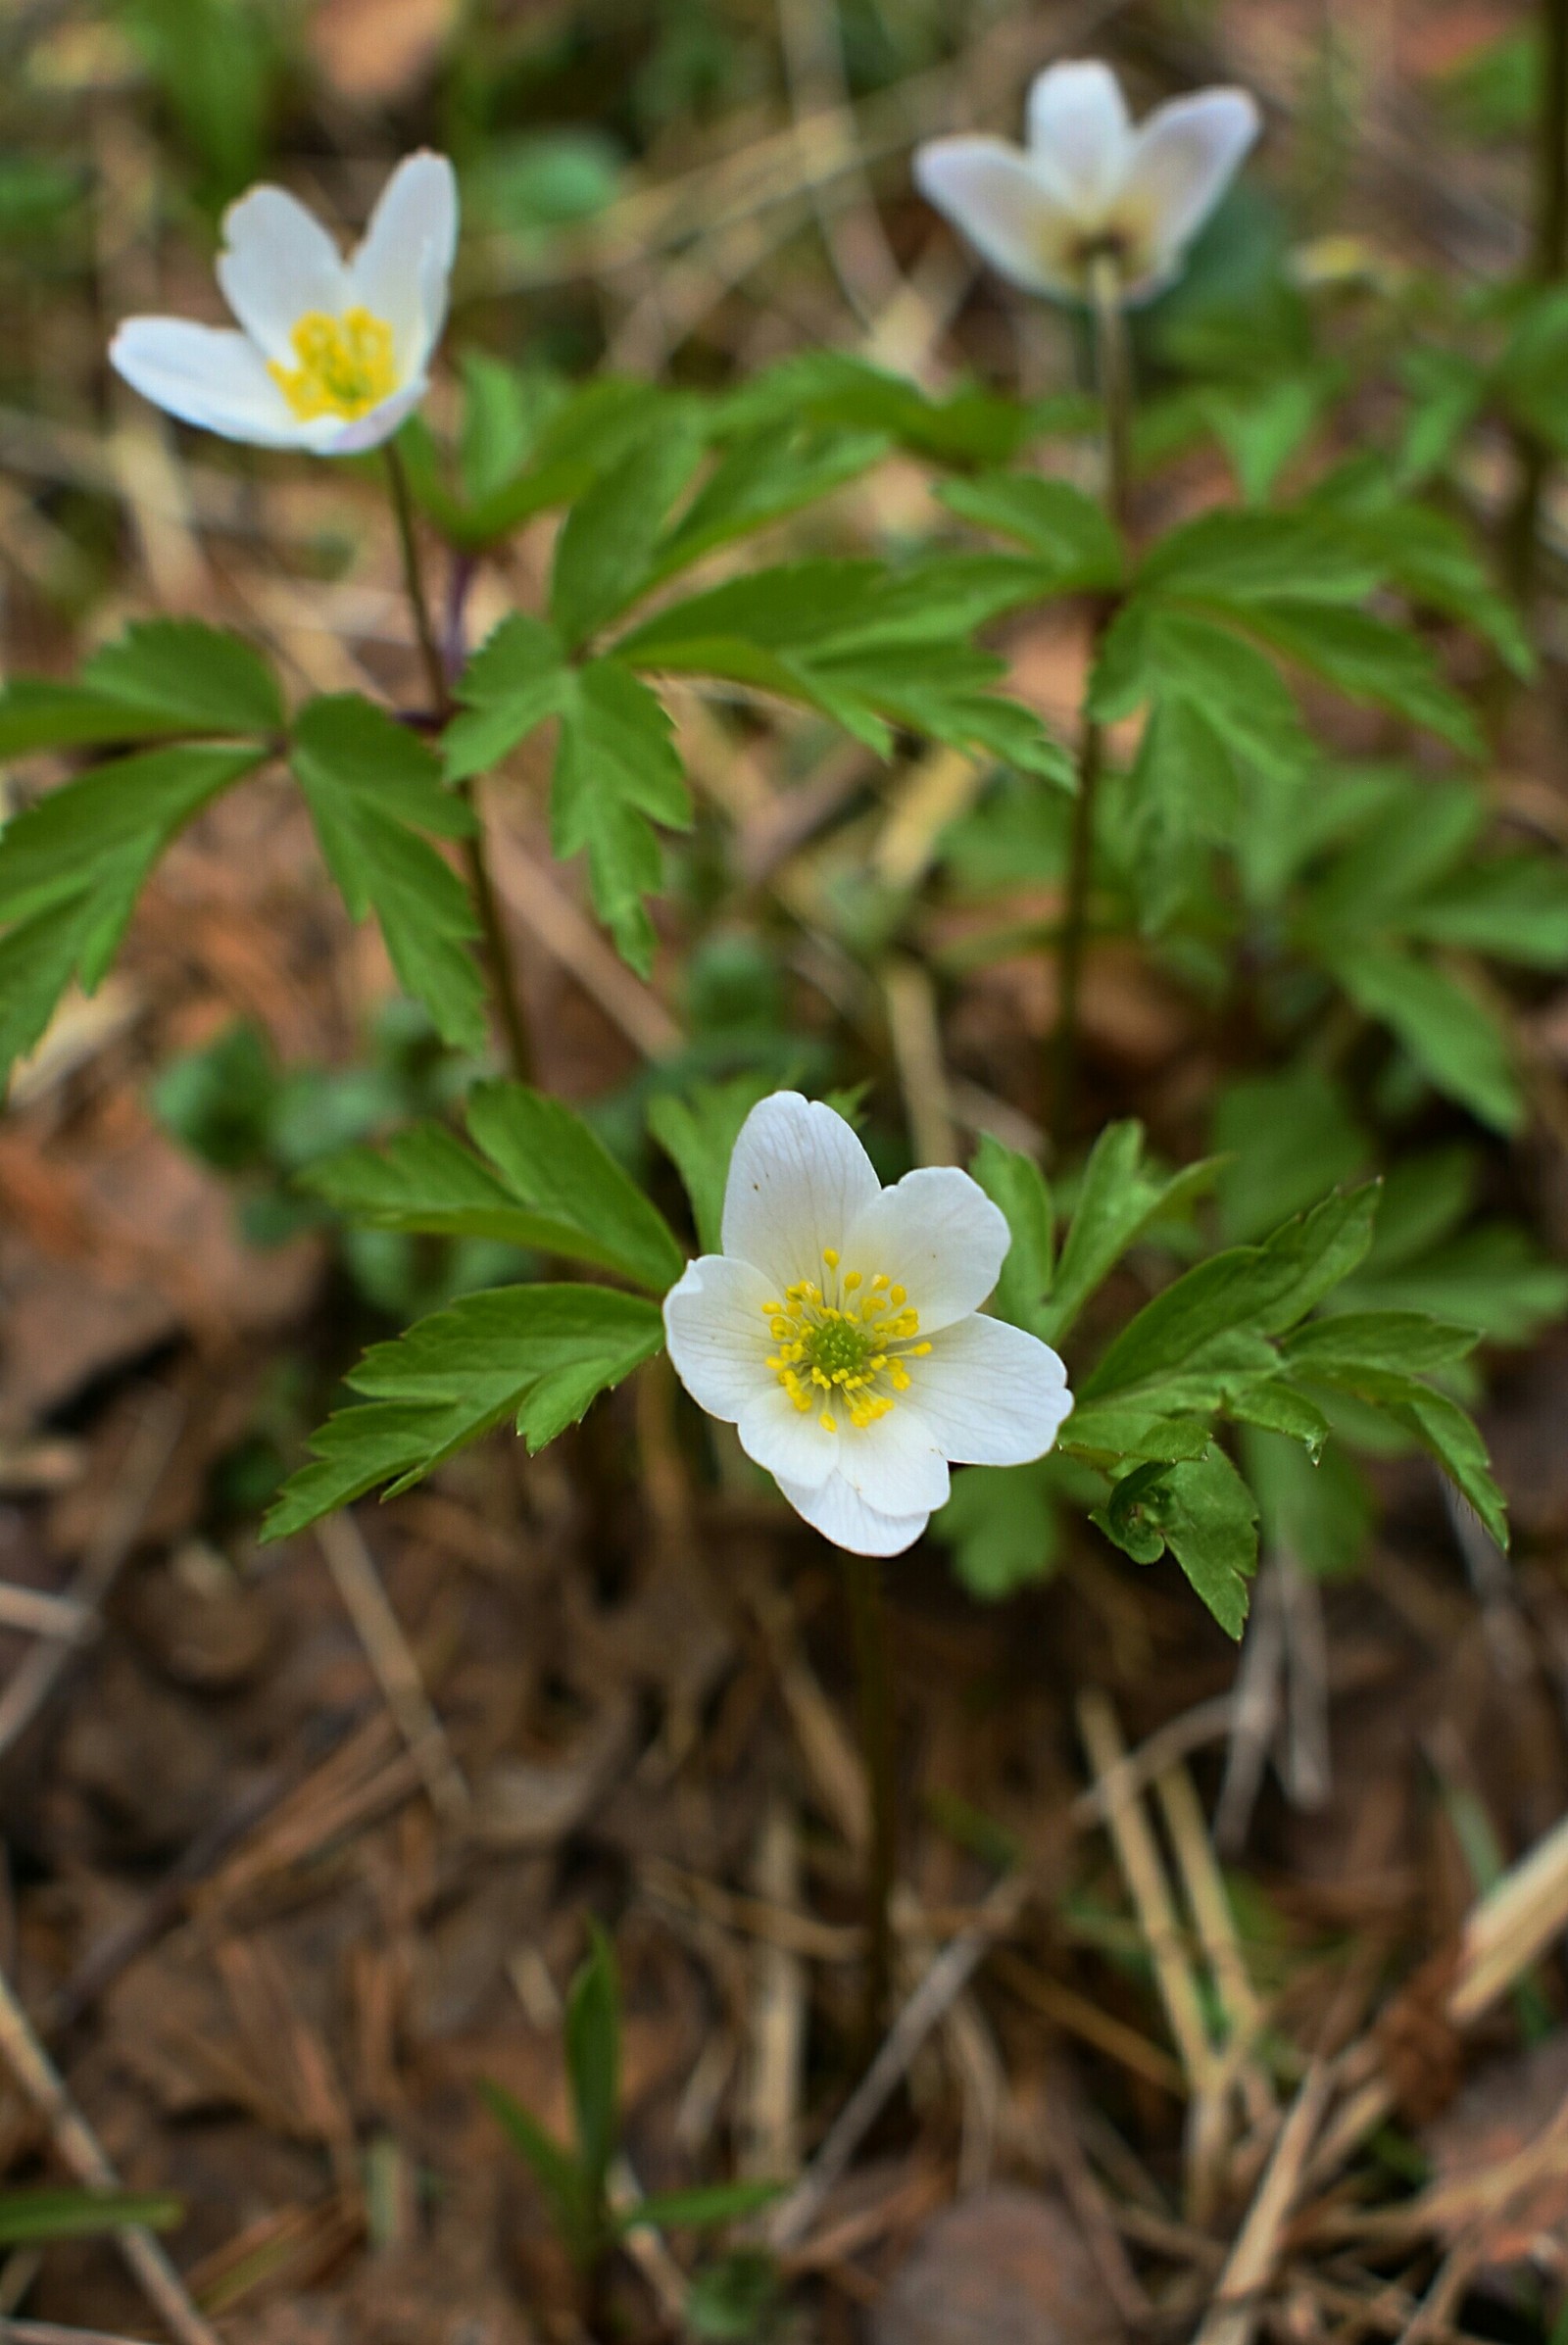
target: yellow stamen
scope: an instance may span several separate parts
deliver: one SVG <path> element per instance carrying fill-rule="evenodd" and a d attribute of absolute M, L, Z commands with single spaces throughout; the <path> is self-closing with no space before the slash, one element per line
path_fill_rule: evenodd
<path fill-rule="evenodd" d="M 368 413 L 397 387 L 392 326 L 362 307 L 354 307 L 340 318 L 319 312 L 309 313 L 297 321 L 289 338 L 300 363 L 295 370 L 271 360 L 268 369 L 302 421 L 332 414 L 352 420 Z"/>
<path fill-rule="evenodd" d="M 841 1257 L 837 1249 L 829 1247 L 823 1249 L 822 1260 L 830 1270 L 837 1269 Z"/>

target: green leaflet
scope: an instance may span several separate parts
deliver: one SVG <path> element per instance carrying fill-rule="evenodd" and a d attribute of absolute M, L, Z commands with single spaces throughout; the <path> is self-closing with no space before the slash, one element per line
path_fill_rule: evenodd
<path fill-rule="evenodd" d="M 341 695 L 312 701 L 298 713 L 290 758 L 313 818 L 321 852 L 353 918 L 374 912 L 399 980 L 428 1010 L 443 1040 L 456 1049 L 482 1050 L 487 1033 L 481 973 L 467 946 L 479 931 L 466 887 L 423 834 L 459 839 L 471 833 L 474 819 L 463 801 L 442 787 L 439 760 L 415 734 L 359 695 Z"/>
<path fill-rule="evenodd" d="M 1012 1236 L 991 1305 L 999 1316 L 1030 1332 L 1036 1332 L 1044 1296 L 1050 1289 L 1054 1269 L 1054 1224 L 1051 1194 L 1043 1174 L 1033 1159 L 1004 1146 L 989 1134 L 981 1134 L 971 1168 L 973 1177 L 1005 1216 Z"/>
<path fill-rule="evenodd" d="M 7 1067 L 38 1039 L 62 991 L 74 975 L 88 991 L 101 982 L 141 890 L 158 858 L 182 827 L 209 802 L 263 761 L 266 747 L 177 745 L 116 760 L 57 789 L 12 819 L 0 834 L 0 919 L 9 929 L 0 946 L 0 1064 Z"/>
<path fill-rule="evenodd" d="M 1245 1626 L 1257 1555 L 1257 1508 L 1251 1493 L 1223 1451 L 1211 1443 L 1200 1458 L 1167 1467 L 1142 1466 L 1116 1484 L 1107 1502 L 1093 1518 L 1111 1540 L 1140 1563 L 1153 1563 L 1167 1546 L 1225 1634 L 1239 1640 Z"/>
<path fill-rule="evenodd" d="M 1124 557 L 1116 530 L 1100 504 L 1066 482 L 1028 474 L 994 473 L 943 483 L 936 492 L 942 504 L 964 518 L 1024 543 L 1039 560 L 1039 596 L 1091 589 L 1113 589 L 1120 583 Z"/>
<path fill-rule="evenodd" d="M 516 1083 L 499 1081 L 470 1091 L 466 1109 L 470 1134 L 486 1163 L 441 1125 L 421 1124 L 397 1135 L 382 1151 L 359 1146 L 309 1168 L 299 1183 L 352 1220 L 369 1226 L 437 1235 L 495 1238 L 534 1250 L 587 1260 L 661 1295 L 680 1276 L 684 1258 L 662 1218 L 571 1109 Z"/>
<path fill-rule="evenodd" d="M 1051 1295 L 1032 1331 L 1058 1346 L 1084 1306 L 1131 1246 L 1158 1216 L 1174 1214 L 1214 1182 L 1219 1161 L 1206 1159 L 1163 1181 L 1143 1165 L 1143 1127 L 1133 1120 L 1105 1127 L 1096 1144 L 1082 1177 L 1072 1220 L 1063 1243 Z"/>
<path fill-rule="evenodd" d="M 276 679 L 262 657 L 238 636 L 188 620 L 159 619 L 133 623 L 122 638 L 103 647 L 84 663 L 76 682 L 19 678 L 0 691 L 0 756 L 15 756 L 40 749 L 85 746 L 176 735 L 238 735 L 277 732 L 284 719 Z"/>
<path fill-rule="evenodd" d="M 677 406 L 572 505 L 558 540 L 551 581 L 550 616 L 564 645 L 575 650 L 635 600 L 653 580 L 657 545 L 668 511 L 693 472 L 702 452 L 703 432 L 694 414 Z"/>
<path fill-rule="evenodd" d="M 1514 1063 L 1511 1038 L 1478 997 L 1457 978 L 1391 943 L 1338 944 L 1324 956 L 1340 984 L 1360 1008 L 1387 1024 L 1436 1086 L 1470 1108 L 1481 1120 L 1505 1135 L 1518 1130 L 1525 1116 L 1524 1096 Z"/>
<path fill-rule="evenodd" d="M 771 1076 L 755 1070 L 729 1078 L 725 1083 L 698 1083 L 683 1094 L 663 1093 L 655 1097 L 647 1109 L 647 1127 L 678 1170 L 690 1200 L 702 1251 L 720 1252 L 722 1212 L 728 1167 L 741 1127 L 754 1105 L 775 1087 Z"/>
<path fill-rule="evenodd" d="M 656 1302 L 602 1287 L 536 1284 L 470 1295 L 367 1353 L 346 1381 L 367 1399 L 335 1414 L 312 1440 L 318 1460 L 293 1475 L 263 1527 L 268 1540 L 290 1535 L 384 1482 L 395 1491 L 422 1479 L 440 1462 L 510 1417 L 535 1451 L 579 1418 L 598 1393 L 615 1385 L 662 1345 L 662 1320 Z"/>

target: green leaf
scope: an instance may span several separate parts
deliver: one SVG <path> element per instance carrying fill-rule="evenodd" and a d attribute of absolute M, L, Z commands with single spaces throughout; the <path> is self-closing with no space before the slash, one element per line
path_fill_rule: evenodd
<path fill-rule="evenodd" d="M 366 1354 L 346 1380 L 367 1401 L 340 1411 L 312 1439 L 317 1460 L 291 1477 L 264 1528 L 269 1540 L 290 1535 L 381 1483 L 404 1489 L 510 1416 L 535 1451 L 582 1415 L 596 1394 L 615 1385 L 662 1345 L 662 1322 L 657 1303 L 612 1290 L 582 1285 L 535 1285 L 468 1295 Z"/>
<path fill-rule="evenodd" d="M 597 2245 L 595 2222 L 585 2178 L 574 2159 L 512 2094 L 489 2078 L 478 2079 L 480 2097 L 533 2174 L 543 2193 L 562 2242 L 579 2265 L 589 2261 Z"/>
<path fill-rule="evenodd" d="M 1084 1171 L 1070 1227 L 1063 1245 L 1051 1296 L 1033 1331 L 1049 1343 L 1059 1343 L 1092 1295 L 1153 1220 L 1172 1212 L 1212 1183 L 1219 1166 L 1212 1160 L 1195 1165 L 1167 1180 L 1152 1175 L 1143 1163 L 1143 1127 L 1133 1120 L 1105 1127 L 1096 1144 Z"/>
<path fill-rule="evenodd" d="M 658 549 L 653 562 L 653 576 L 662 579 L 720 545 L 761 527 L 824 496 L 865 470 L 886 453 L 889 443 L 884 433 L 803 426 L 793 420 L 765 427 L 733 443 Z"/>
<path fill-rule="evenodd" d="M 1107 631 L 1091 684 L 1090 712 L 1107 723 L 1122 718 L 1151 699 L 1161 708 L 1177 701 L 1202 717 L 1205 740 L 1217 738 L 1228 757 L 1244 769 L 1293 779 L 1312 764 L 1314 754 L 1290 691 L 1268 660 L 1231 628 L 1202 613 L 1164 607 L 1149 598 L 1133 597 Z"/>
<path fill-rule="evenodd" d="M 1407 925 L 1425 897 L 1449 874 L 1474 863 L 1474 851 L 1485 821 L 1486 808 L 1480 791 L 1467 782 L 1438 784 L 1401 774 L 1381 804 L 1370 804 L 1354 837 L 1312 888 L 1301 930 L 1308 942 L 1342 933 L 1357 944 L 1377 928 Z"/>
<path fill-rule="evenodd" d="M 1289 1438 L 1300 1444 L 1315 1463 L 1321 1455 L 1331 1433 L 1329 1422 L 1317 1405 L 1283 1378 L 1270 1378 L 1248 1385 L 1231 1396 L 1228 1412 L 1239 1422 Z"/>
<path fill-rule="evenodd" d="M 310 809 L 322 854 L 352 917 L 362 919 L 373 909 L 399 981 L 428 1009 L 442 1039 L 453 1048 L 480 1051 L 487 1040 L 483 983 L 467 943 L 480 932 L 466 889 L 422 833 L 460 839 L 473 830 L 473 817 L 462 801 L 442 788 L 438 758 L 414 733 L 357 695 L 313 700 L 298 714 L 291 755 L 293 767 Z"/>
<path fill-rule="evenodd" d="M 1371 943 L 1336 948 L 1328 959 L 1333 973 L 1359 1009 L 1388 1025 L 1437 1089 L 1470 1108 L 1482 1122 L 1506 1135 L 1518 1131 L 1525 1117 L 1525 1103 L 1508 1036 L 1490 1011 L 1455 976 L 1396 947 Z"/>
<path fill-rule="evenodd" d="M 358 1146 L 308 1167 L 299 1185 L 365 1226 L 454 1237 L 487 1238 L 598 1264 L 661 1295 L 679 1277 L 685 1259 L 662 1217 L 571 1109 L 514 1083 L 494 1083 L 470 1091 L 466 1107 L 470 1134 L 491 1163 L 485 1165 L 441 1125 L 421 1124 L 395 1136 L 383 1151 Z"/>
<path fill-rule="evenodd" d="M 565 646 L 575 650 L 637 598 L 654 575 L 657 546 L 667 513 L 693 472 L 702 451 L 703 432 L 691 411 L 679 407 L 662 416 L 629 453 L 592 485 L 569 511 L 557 544 L 551 583 L 550 615 Z"/>
<path fill-rule="evenodd" d="M 961 388 L 942 401 L 931 399 L 908 380 L 841 350 L 808 350 L 770 367 L 729 395 L 722 412 L 729 428 L 755 428 L 760 422 L 798 419 L 882 432 L 939 462 L 1002 464 L 1013 456 L 1038 425 L 1028 407 L 975 387 Z"/>
<path fill-rule="evenodd" d="M 1046 1460 L 1016 1468 L 970 1466 L 954 1477 L 949 1499 L 933 1519 L 932 1532 L 953 1549 L 956 1574 L 970 1594 L 984 1601 L 999 1601 L 1024 1586 L 1050 1578 L 1059 1558 L 1060 1533 Z"/>
<path fill-rule="evenodd" d="M 1333 1079 L 1304 1061 L 1276 1073 L 1240 1078 L 1224 1087 L 1214 1110 L 1212 1136 L 1216 1151 L 1227 1157 L 1216 1182 L 1216 1200 L 1223 1237 L 1232 1243 L 1251 1241 L 1349 1178 L 1365 1161 L 1369 1147 Z"/>
<path fill-rule="evenodd" d="M 1054 1224 L 1051 1194 L 1043 1173 L 1032 1158 L 1005 1146 L 989 1133 L 981 1133 L 971 1169 L 974 1179 L 1006 1218 L 1012 1237 L 992 1302 L 998 1315 L 1032 1333 L 1035 1329 L 1041 1302 L 1051 1285 L 1054 1265 Z"/>
<path fill-rule="evenodd" d="M 682 1274 L 686 1258 L 664 1220 L 583 1121 L 567 1105 L 514 1082 L 493 1082 L 470 1091 L 466 1109 L 470 1135 L 515 1196 L 574 1236 L 571 1252 L 597 1260 L 661 1296 Z"/>
<path fill-rule="evenodd" d="M 1381 708 L 1436 734 L 1468 756 L 1483 757 L 1486 745 L 1467 704 L 1445 682 L 1427 646 L 1414 634 L 1363 611 L 1328 606 L 1292 605 L 1282 599 L 1252 603 L 1245 611 L 1248 627 L 1288 658 L 1323 678 L 1350 700 Z"/>
<path fill-rule="evenodd" d="M 1152 1563 L 1167 1546 L 1223 1631 L 1239 1640 L 1245 1626 L 1250 1600 L 1249 1582 L 1256 1567 L 1256 1502 L 1226 1454 L 1211 1444 L 1201 1459 L 1167 1468 L 1143 1467 L 1117 1484 L 1106 1506 L 1092 1519 L 1136 1561 Z"/>
<path fill-rule="evenodd" d="M 1177 527 L 1160 539 L 1145 559 L 1139 571 L 1139 586 L 1236 606 L 1242 618 L 1258 598 L 1273 597 L 1318 605 L 1358 604 L 1377 586 L 1381 573 L 1379 563 L 1344 530 L 1311 513 L 1217 510 Z"/>
<path fill-rule="evenodd" d="M 1492 1538 L 1505 1549 L 1508 1543 L 1505 1503 L 1492 1475 L 1483 1438 L 1470 1417 L 1452 1399 L 1412 1377 L 1350 1361 L 1314 1361 L 1309 1372 L 1315 1381 L 1351 1396 L 1406 1430 L 1430 1453 L 1472 1505 Z M 1299 1362 L 1300 1373 L 1307 1373 L 1306 1360 Z"/>
<path fill-rule="evenodd" d="M 571 1982 L 564 2019 L 564 2051 L 574 2109 L 579 2166 L 596 2204 L 604 2203 L 610 2168 L 617 2152 L 619 2133 L 620 1998 L 617 1970 L 611 1940 L 597 1921 L 589 1917 L 590 1950 Z"/>
<path fill-rule="evenodd" d="M 559 713 L 571 696 L 571 680 L 554 631 L 542 622 L 515 611 L 498 625 L 466 666 L 455 689 L 465 708 L 448 726 L 443 741 L 447 780 L 460 782 L 494 766 L 544 720 Z"/>
<path fill-rule="evenodd" d="M 1406 935 L 1435 945 L 1481 952 L 1507 962 L 1553 971 L 1568 967 L 1568 869 L 1559 857 L 1523 853 L 1470 863 L 1438 885 L 1406 913 L 1401 923 Z"/>
<path fill-rule="evenodd" d="M 1285 1356 L 1299 1374 L 1320 1374 L 1326 1364 L 1340 1371 L 1367 1367 L 1408 1374 L 1426 1372 L 1466 1358 L 1479 1340 L 1475 1329 L 1408 1310 L 1342 1311 L 1296 1329 L 1284 1342 Z"/>
<path fill-rule="evenodd" d="M 1221 1390 L 1253 1359 L 1268 1368 L 1271 1356 L 1234 1342 L 1239 1336 L 1273 1337 L 1298 1320 L 1361 1260 L 1369 1246 L 1378 1197 L 1376 1183 L 1345 1197 L 1332 1197 L 1302 1218 L 1289 1222 L 1262 1246 L 1232 1248 L 1195 1266 L 1151 1301 L 1116 1337 L 1081 1389 L 1084 1399 L 1144 1388 L 1168 1386 L 1178 1373 L 1196 1365 L 1215 1377 Z M 1216 1354 L 1207 1351 L 1217 1339 L 1228 1339 L 1229 1347 Z"/>
<path fill-rule="evenodd" d="M 643 900 L 662 886 L 662 855 L 654 823 L 681 829 L 690 822 L 690 803 L 669 718 L 657 695 L 616 659 L 605 658 L 577 670 L 562 706 L 562 723 L 552 787 L 551 827 L 553 852 L 563 860 L 585 850 L 594 904 L 623 958 L 644 977 L 650 972 L 657 939 Z"/>
<path fill-rule="evenodd" d="M 1197 1420 L 1167 1416 L 1144 1404 L 1108 1400 L 1077 1404 L 1058 1438 L 1057 1447 L 1107 1468 L 1125 1462 L 1171 1463 L 1202 1456 L 1209 1439 L 1207 1427 Z"/>
<path fill-rule="evenodd" d="M 783 2181 L 740 2180 L 650 2194 L 614 2217 L 614 2228 L 620 2235 L 639 2227 L 679 2228 L 708 2228 L 738 2221 L 772 2203 L 790 2186 Z"/>
<path fill-rule="evenodd" d="M 242 734 L 275 732 L 282 726 L 284 713 L 276 678 L 263 658 L 249 643 L 234 634 L 186 619 L 155 619 L 132 623 L 122 638 L 99 649 L 81 667 L 82 685 L 190 732 Z"/>
<path fill-rule="evenodd" d="M 185 2210 L 180 2200 L 167 2193 L 152 2194 L 47 2187 L 6 2188 L 0 2191 L 0 2249 L 99 2236 L 131 2227 L 163 2230 L 182 2223 Z"/>
<path fill-rule="evenodd" d="M 936 492 L 942 504 L 970 521 L 1024 543 L 1039 558 L 1041 572 L 1040 594 L 1113 588 L 1121 581 L 1123 558 L 1118 534 L 1100 504 L 1066 482 L 1027 474 L 994 473 L 943 483 Z"/>
<path fill-rule="evenodd" d="M 141 890 L 162 853 L 198 810 L 264 760 L 264 746 L 167 746 L 106 764 L 49 794 L 8 821 L 0 835 L 0 919 L 10 931 L 0 942 L 0 1066 L 7 1067 L 36 1041 L 73 975 L 89 991 L 101 982 Z"/>
<path fill-rule="evenodd" d="M 770 1075 L 754 1069 L 719 1083 L 697 1084 L 684 1094 L 662 1093 L 654 1097 L 647 1109 L 648 1129 L 677 1167 L 691 1203 L 701 1250 L 710 1253 L 722 1251 L 721 1220 L 728 1170 L 740 1130 L 752 1108 L 775 1087 Z"/>

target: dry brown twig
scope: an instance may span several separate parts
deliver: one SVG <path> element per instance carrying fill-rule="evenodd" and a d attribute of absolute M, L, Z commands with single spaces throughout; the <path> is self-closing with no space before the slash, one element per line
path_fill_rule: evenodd
<path fill-rule="evenodd" d="M 335 1585 L 357 1632 L 396 1724 L 418 1769 L 433 1807 L 447 1824 L 461 1831 L 466 1825 L 472 1805 L 468 1784 L 453 1755 L 415 1658 L 389 1601 L 368 1549 L 352 1514 L 347 1511 L 325 1517 L 318 1527 L 318 1538 Z"/>

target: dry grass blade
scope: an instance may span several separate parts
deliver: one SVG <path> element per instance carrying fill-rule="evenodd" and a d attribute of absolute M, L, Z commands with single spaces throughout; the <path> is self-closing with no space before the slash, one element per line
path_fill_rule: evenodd
<path fill-rule="evenodd" d="M 461 1828 L 470 1814 L 471 1796 L 424 1686 L 423 1681 L 354 1517 L 347 1512 L 329 1516 L 318 1526 L 318 1537 L 334 1583 L 357 1631 L 403 1738 L 417 1766 L 433 1806 L 448 1824 Z"/>
<path fill-rule="evenodd" d="M 1199 2330 L 1194 2345 L 1250 2345 L 1261 2309 L 1260 2300 L 1279 2261 L 1284 2230 L 1303 2180 L 1309 2156 L 1332 2094 L 1331 2072 L 1319 2065 L 1308 2072 L 1286 2118 L 1264 2174 L 1224 2268 L 1210 2307 Z"/>

